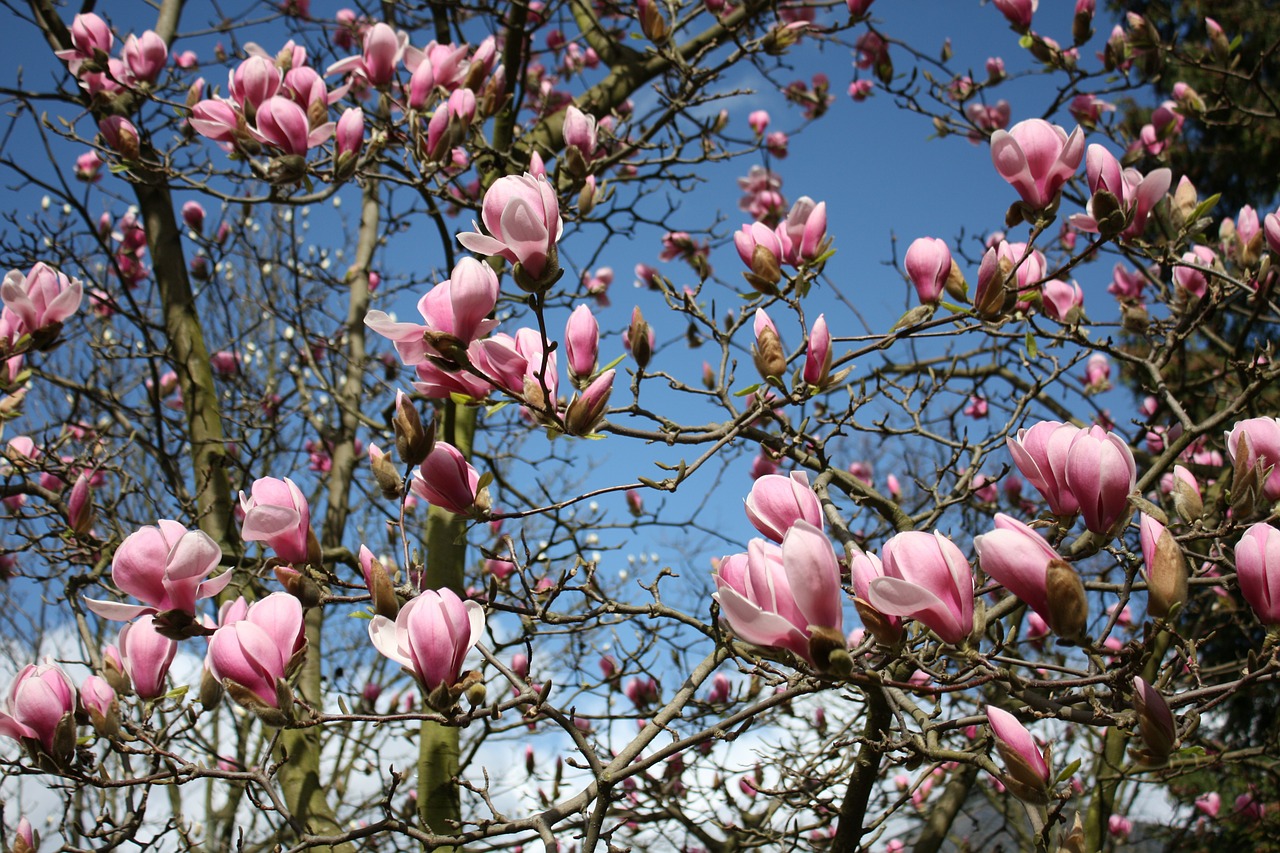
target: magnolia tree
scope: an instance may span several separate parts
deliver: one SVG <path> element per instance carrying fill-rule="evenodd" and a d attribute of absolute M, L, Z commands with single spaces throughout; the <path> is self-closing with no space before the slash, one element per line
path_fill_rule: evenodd
<path fill-rule="evenodd" d="M 1280 410 L 1273 357 L 1278 215 L 1216 209 L 1214 187 L 1196 187 L 1165 164 L 1195 155 L 1198 130 L 1277 120 L 1269 98 L 1240 113 L 1225 94 L 1270 70 L 1207 18 L 1172 42 L 1137 14 L 1103 27 L 1090 0 L 1051 22 L 1032 0 L 974 4 L 984 42 L 925 52 L 878 20 L 871 1 L 399 4 L 322 11 L 303 1 L 210 14 L 171 0 L 74 13 L 34 0 L 12 19 L 33 58 L 9 86 L 3 165 L 15 200 L 2 233 L 3 558 L 12 682 L 0 712 L 5 840 L 10 849 L 110 849 L 129 841 L 162 849 L 880 850 L 1007 847 L 1094 852 L 1141 839 L 1185 849 L 1274 838 L 1277 636 L 1280 619 Z M 918 232 L 886 269 L 828 225 L 827 184 L 782 191 L 789 127 L 836 140 L 868 97 L 921 115 L 938 151 L 968 144 L 1000 203 L 950 227 L 979 235 L 950 240 Z M 839 280 L 888 281 L 908 299 L 902 316 L 861 312 Z M 791 114 L 744 108 L 744 88 L 783 95 Z M 1019 56 L 971 72 L 952 49 Z M 615 266 L 638 260 L 634 300 L 617 293 Z M 947 177 L 918 162 L 911 177 L 945 194 Z M 1201 91 L 1162 75 L 1194 67 Z M 1150 111 L 1150 80 L 1175 94 Z M 1021 79 L 1037 100 L 1006 100 Z M 1115 112 L 1122 91 L 1146 112 Z"/>

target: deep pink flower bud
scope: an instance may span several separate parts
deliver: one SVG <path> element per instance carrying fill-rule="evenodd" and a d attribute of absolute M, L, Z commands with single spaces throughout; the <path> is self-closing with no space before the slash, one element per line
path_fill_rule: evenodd
<path fill-rule="evenodd" d="M 198 56 L 194 50 L 186 50 L 174 55 L 173 59 L 175 67 L 185 70 L 196 68 L 199 63 Z"/>
<path fill-rule="evenodd" d="M 131 34 L 125 39 L 123 50 L 123 59 L 130 73 L 135 80 L 154 85 L 168 59 L 168 48 L 162 38 L 153 31 L 147 30 L 139 38 Z"/>
<path fill-rule="evenodd" d="M 969 403 L 962 412 L 967 416 L 977 419 L 987 417 L 989 413 L 989 404 L 987 400 L 979 396 L 972 396 Z"/>
<path fill-rule="evenodd" d="M 566 325 L 565 336 L 565 347 L 568 373 L 575 382 L 580 382 L 589 378 L 594 372 L 597 364 L 599 340 L 599 329 L 597 320 L 588 306 L 580 304 L 572 313 Z"/>
<path fill-rule="evenodd" d="M 106 145 L 118 154 L 123 160 L 136 160 L 140 155 L 139 135 L 135 126 L 128 120 L 121 116 L 109 116 L 99 121 L 99 129 Z"/>
<path fill-rule="evenodd" d="M 78 279 L 71 279 L 41 262 L 37 262 L 25 276 L 16 270 L 8 272 L 0 284 L 0 297 L 5 307 L 5 313 L 11 313 L 18 322 L 19 330 L 34 334 L 41 330 L 61 324 L 78 310 L 83 296 L 83 287 Z"/>
<path fill-rule="evenodd" d="M 987 706 L 987 718 L 996 739 L 996 746 L 1006 766 L 1007 776 L 1004 781 L 1011 793 L 1027 802 L 1041 804 L 1047 802 L 1051 773 L 1043 754 L 1037 746 L 1029 731 L 1011 714 L 995 706 Z"/>
<path fill-rule="evenodd" d="M 188 227 L 197 232 L 202 231 L 206 214 L 205 210 L 198 201 L 190 200 L 183 204 L 181 211 L 182 218 L 184 222 Z"/>
<path fill-rule="evenodd" d="M 781 272 L 779 265 L 783 256 L 783 249 L 777 234 L 763 223 L 755 222 L 748 224 L 744 224 L 734 236 L 734 242 L 739 256 L 750 272 L 748 280 L 755 288 L 767 292 L 781 280 Z"/>
<path fill-rule="evenodd" d="M 414 474 L 411 487 L 417 495 L 431 504 L 457 514 L 467 515 L 477 508 L 483 497 L 478 492 L 479 474 L 467 461 L 458 449 L 446 442 L 437 441 L 428 457 Z M 482 500 L 487 503 L 487 495 Z"/>
<path fill-rule="evenodd" d="M 319 558 L 319 547 L 310 524 L 310 512 L 307 500 L 295 483 L 289 478 L 282 479 L 267 477 L 256 480 L 251 487 L 250 497 L 246 497 L 243 491 L 239 493 L 240 507 L 244 515 L 241 533 L 243 541 L 263 541 L 284 562 L 294 564 L 310 562 Z"/>
<path fill-rule="evenodd" d="M 596 121 L 595 117 L 584 113 L 571 103 L 566 109 L 563 127 L 563 136 L 566 147 L 576 148 L 586 163 L 595 157 L 598 142 Z"/>
<path fill-rule="evenodd" d="M 936 305 L 940 300 L 952 268 L 952 257 L 946 242 L 937 238 L 922 237 L 914 240 L 906 252 L 904 263 L 907 273 L 916 289 L 922 304 Z"/>
<path fill-rule="evenodd" d="M 1106 355 L 1102 353 L 1094 353 L 1088 360 L 1086 364 L 1085 381 L 1088 388 L 1095 391 L 1107 390 L 1110 386 L 1111 365 Z"/>
<path fill-rule="evenodd" d="M 302 605 L 293 595 L 276 591 L 248 607 L 243 619 L 225 624 L 217 629 L 210 640 L 206 664 L 217 681 L 236 684 L 250 692 L 271 708 L 279 708 L 281 692 L 276 684 L 284 678 L 306 644 Z"/>
<path fill-rule="evenodd" d="M 221 143 L 230 144 L 236 142 L 243 118 L 229 102 L 212 99 L 199 101 L 193 107 L 189 123 L 196 132 L 205 137 Z"/>
<path fill-rule="evenodd" d="M 177 642 L 159 633 L 155 625 L 153 615 L 147 614 L 121 628 L 117 645 L 122 666 L 138 696 L 145 700 L 155 700 L 165 693 L 164 681 L 177 650 Z"/>
<path fill-rule="evenodd" d="M 112 579 L 118 590 L 143 602 L 141 606 L 104 601 L 86 600 L 90 609 L 104 618 L 125 621 L 145 614 L 177 610 L 194 616 L 197 601 L 215 596 L 225 588 L 233 576 L 230 570 L 210 580 L 209 575 L 217 568 L 222 556 L 219 546 L 204 531 L 187 529 L 176 521 L 161 519 L 156 526 L 143 527 L 128 536 L 117 548 L 112 561 Z"/>
<path fill-rule="evenodd" d="M 828 668 L 828 657 L 815 655 L 815 629 L 827 629 L 839 634 L 843 646 L 843 617 L 839 567 L 832 547 L 820 529 L 803 519 L 791 524 L 780 546 L 757 539 L 751 540 L 747 553 L 724 557 L 715 576 L 717 591 L 714 596 L 735 632 L 746 641 L 759 645 L 785 648 L 819 668 Z M 829 654 L 833 649 L 821 649 Z"/>
<path fill-rule="evenodd" d="M 958 547 L 939 532 L 908 531 L 894 536 L 885 543 L 882 549 L 884 576 L 870 581 L 867 599 L 875 609 L 887 615 L 913 618 L 929 627 L 946 643 L 957 645 L 964 641 L 973 631 L 973 580 L 971 567 Z"/>
<path fill-rule="evenodd" d="M 360 153 L 364 137 L 364 117 L 363 112 L 359 107 L 346 109 L 337 124 L 336 135 L 336 152 L 339 157 L 346 155 L 354 157 Z"/>
<path fill-rule="evenodd" d="M 991 156 L 997 172 L 1016 189 L 1026 204 L 1036 210 L 1047 208 L 1054 202 L 1062 186 L 1076 171 L 1084 154 L 1084 140 L 1082 132 L 1077 127 L 1069 137 L 1064 129 L 1039 118 L 1019 122 L 1008 131 L 996 130 L 991 137 Z"/>
<path fill-rule="evenodd" d="M 76 179 L 88 183 L 96 182 L 101 176 L 100 172 L 103 161 L 96 151 L 91 150 L 82 154 L 77 158 L 74 172 Z"/>
<path fill-rule="evenodd" d="M 71 680 L 56 664 L 50 662 L 41 665 L 31 664 L 19 671 L 10 689 L 4 706 L 0 713 L 0 734 L 17 740 L 30 739 L 39 742 L 47 754 L 65 758 L 74 746 L 74 738 L 64 744 L 65 738 L 58 737 L 62 728 L 68 727 L 74 730 L 74 716 L 77 694 Z"/>
<path fill-rule="evenodd" d="M 860 17 L 866 15 L 874 0 L 846 0 L 848 10 L 851 16 L 856 17 Z"/>
<path fill-rule="evenodd" d="M 822 511 L 817 496 L 810 487 L 806 471 L 796 471 L 787 476 L 773 474 L 762 476 L 756 480 L 745 502 L 745 510 L 748 519 L 760 533 L 778 543 L 782 543 L 788 530 L 798 521 L 802 520 L 821 530 L 824 526 Z"/>
<path fill-rule="evenodd" d="M 762 136 L 770 122 L 770 116 L 768 112 L 764 110 L 757 110 L 750 113 L 748 117 L 748 123 L 757 136 Z"/>
<path fill-rule="evenodd" d="M 74 483 L 67 499 L 67 520 L 69 528 L 77 534 L 83 536 L 88 534 L 94 521 L 92 496 L 90 485 L 90 476 L 85 473 L 81 473 Z"/>
<path fill-rule="evenodd" d="M 1067 485 L 1067 452 L 1079 429 L 1075 426 L 1054 421 L 1043 421 L 1028 429 L 1020 429 L 1016 438 L 1007 438 L 1007 446 L 1015 463 L 1025 479 L 1038 489 L 1055 515 L 1068 516 L 1078 511 L 1079 504 Z"/>
<path fill-rule="evenodd" d="M 1030 27 L 1033 15 L 1037 8 L 1039 0 L 993 0 L 993 4 L 1007 19 L 1015 31 L 1022 33 L 1026 32 Z"/>
<path fill-rule="evenodd" d="M 446 159 L 453 148 L 464 143 L 477 111 L 477 103 L 475 95 L 470 89 L 458 89 L 451 93 L 447 101 L 438 106 L 428 123 L 425 153 L 429 160 L 438 161 Z"/>
<path fill-rule="evenodd" d="M 1181 259 L 1181 265 L 1175 266 L 1172 273 L 1172 279 L 1178 289 L 1195 298 L 1203 298 L 1208 291 L 1209 277 L 1206 271 L 1217 265 L 1217 254 L 1206 246 L 1196 245 L 1191 251 L 1184 254 Z"/>
<path fill-rule="evenodd" d="M 1280 531 L 1265 522 L 1251 525 L 1235 546 L 1234 555 L 1238 581 L 1242 595 L 1252 608 L 1260 621 L 1265 624 L 1280 624 Z"/>
<path fill-rule="evenodd" d="M 1066 453 L 1066 484 L 1079 506 L 1087 528 L 1092 532 L 1104 534 L 1128 511 L 1128 499 L 1136 485 L 1136 466 L 1131 450 L 1123 440 L 1099 426 L 1095 425 L 1085 430 L 1077 432 Z"/>
<path fill-rule="evenodd" d="M 778 159 L 785 159 L 788 153 L 789 140 L 786 134 L 780 131 L 775 131 L 767 135 L 765 139 L 765 145 L 770 155 Z"/>
<path fill-rule="evenodd" d="M 558 270 L 556 246 L 563 229 L 556 193 L 544 177 L 536 177 L 526 174 L 501 177 L 486 192 L 482 208 L 482 219 L 489 236 L 476 231 L 459 234 L 457 239 L 468 250 L 484 255 L 500 255 L 513 263 L 520 263 L 527 275 L 538 281 L 555 274 Z"/>
<path fill-rule="evenodd" d="M 523 680 L 527 680 L 530 662 L 528 656 L 522 652 L 518 652 L 512 656 L 510 667 L 514 674 Z"/>
<path fill-rule="evenodd" d="M 832 360 L 831 337 L 824 315 L 820 314 L 811 327 L 809 334 L 802 377 L 805 383 L 811 386 L 822 388 L 828 383 Z"/>
<path fill-rule="evenodd" d="M 95 712 L 103 718 L 108 718 L 114 709 L 118 714 L 118 708 L 112 708 L 118 702 L 116 692 L 104 677 L 97 675 L 89 675 L 82 683 L 80 690 L 80 701 L 86 711 Z"/>
<path fill-rule="evenodd" d="M 419 681 L 425 693 L 429 694 L 441 687 L 451 687 L 458 681 L 466 654 L 479 642 L 485 626 L 483 607 L 474 601 L 463 601 L 448 588 L 437 590 L 425 590 L 403 606 L 394 622 L 382 616 L 375 616 L 369 626 L 369 634 L 374 647 L 383 655 L 401 665 Z"/>
<path fill-rule="evenodd" d="M 1202 795 L 1195 800 L 1195 808 L 1212 819 L 1216 819 L 1220 810 L 1221 800 L 1220 793 L 1214 791 Z"/>
<path fill-rule="evenodd" d="M 753 460 L 748 474 L 753 481 L 767 475 L 777 473 L 778 469 L 778 463 L 763 453 L 759 453 Z"/>
<path fill-rule="evenodd" d="M 435 80 L 434 67 L 430 61 L 419 61 L 412 73 L 409 86 L 408 105 L 411 109 L 420 111 L 426 107 L 430 101 L 435 89 Z"/>
<path fill-rule="evenodd" d="M 611 392 L 616 371 L 611 369 L 601 373 L 570 401 L 564 412 L 565 429 L 571 435 L 593 435 L 604 417 Z"/>

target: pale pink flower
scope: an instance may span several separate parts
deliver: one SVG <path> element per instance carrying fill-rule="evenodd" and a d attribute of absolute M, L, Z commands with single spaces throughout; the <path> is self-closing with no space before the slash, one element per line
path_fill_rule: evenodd
<path fill-rule="evenodd" d="M 556 265 L 556 246 L 563 229 L 556 193 L 547 180 L 527 174 L 501 177 L 486 192 L 482 208 L 482 219 L 489 234 L 480 233 L 478 224 L 475 231 L 458 234 L 458 240 L 468 250 L 484 255 L 500 255 L 513 263 L 520 263 L 527 275 L 538 280 Z"/>
<path fill-rule="evenodd" d="M 1017 123 L 1010 131 L 996 130 L 991 139 L 992 159 L 998 173 L 1015 188 L 1028 206 L 1037 210 L 1049 207 L 1055 200 L 1062 186 L 1076 171 L 1084 154 L 1084 137 L 1078 127 L 1069 136 L 1063 128 L 1037 118 Z"/>
<path fill-rule="evenodd" d="M 283 562 L 290 563 L 305 563 L 318 556 L 318 548 L 310 524 L 310 512 L 307 500 L 295 483 L 289 478 L 264 477 L 253 482 L 249 498 L 242 490 L 239 494 L 240 508 L 244 514 L 241 535 L 245 541 L 264 541 Z"/>
<path fill-rule="evenodd" d="M 381 654 L 402 666 L 414 675 L 428 695 L 437 688 L 453 686 L 459 679 L 463 662 L 468 652 L 479 642 L 485 628 L 485 618 L 482 606 L 473 601 L 463 601 L 448 588 L 437 590 L 425 590 L 402 607 L 394 622 L 382 616 L 374 616 L 368 628 L 372 644 Z"/>
<path fill-rule="evenodd" d="M 156 526 L 145 526 L 130 534 L 117 548 L 112 560 L 112 581 L 120 591 L 141 601 L 142 606 L 90 599 L 85 602 L 92 611 L 107 619 L 126 621 L 142 615 L 168 611 L 179 611 L 194 616 L 197 601 L 215 596 L 231 581 L 232 573 L 229 569 L 213 579 L 208 577 L 218 566 L 222 556 L 221 550 L 215 541 L 201 530 L 189 530 L 175 520 L 160 520 Z"/>

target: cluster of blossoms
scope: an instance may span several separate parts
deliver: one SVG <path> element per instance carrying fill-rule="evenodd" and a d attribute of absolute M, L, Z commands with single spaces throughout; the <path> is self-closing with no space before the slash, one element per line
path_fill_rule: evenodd
<path fill-rule="evenodd" d="M 8 386 L 16 382 L 21 371 L 24 350 L 50 347 L 57 339 L 64 321 L 78 310 L 83 297 L 83 288 L 80 282 L 40 262 L 24 275 L 18 270 L 8 271 L 0 285 L 0 298 L 3 302 L 0 319 L 0 357 L 6 357 L 1 386 Z"/>
<path fill-rule="evenodd" d="M 83 89 L 98 102 L 108 103 L 130 90 L 151 88 L 156 84 L 168 60 L 168 47 L 157 33 L 148 29 L 139 36 L 131 34 L 124 39 L 119 57 L 111 56 L 115 41 L 109 25 L 95 13 L 76 14 L 69 30 L 73 48 L 55 53 L 64 61 Z"/>
<path fill-rule="evenodd" d="M 518 328 L 514 336 L 494 331 L 499 322 L 490 318 L 500 293 L 499 279 L 488 264 L 466 257 L 457 263 L 449 279 L 433 287 L 417 304 L 424 323 L 398 322 L 379 309 L 368 312 L 365 325 L 392 341 L 403 363 L 417 369 L 416 389 L 428 398 L 462 397 L 481 401 L 498 389 L 522 403 L 533 419 L 574 435 L 591 434 L 604 416 L 615 373 L 611 370 L 596 373 L 600 329 L 585 305 L 573 312 L 566 327 L 564 351 L 568 354 L 570 376 L 582 392 L 563 406 L 559 402 L 558 352 L 548 351 L 541 333 L 532 328 Z M 527 174 L 497 179 L 485 195 L 481 214 L 485 229 L 458 235 L 462 245 L 481 254 L 503 257 L 513 265 L 513 278 L 522 288 L 540 293 L 561 277 L 557 246 L 563 227 L 557 196 L 545 176 Z"/>

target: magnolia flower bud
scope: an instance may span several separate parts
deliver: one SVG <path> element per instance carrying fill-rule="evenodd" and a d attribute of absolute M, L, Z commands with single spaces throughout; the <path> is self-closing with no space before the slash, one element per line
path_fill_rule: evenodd
<path fill-rule="evenodd" d="M 1149 515 L 1141 514 L 1140 519 L 1140 536 L 1145 566 L 1144 571 L 1148 586 L 1148 612 L 1159 618 L 1167 618 L 1175 608 L 1185 603 L 1188 593 L 1188 567 L 1180 546 L 1165 526 Z"/>
<path fill-rule="evenodd" d="M 1147 749 L 1138 752 L 1139 759 L 1147 766 L 1164 766 L 1177 744 L 1176 724 L 1170 708 L 1160 692 L 1139 677 L 1135 677 L 1133 703 L 1137 716 L 1140 735 Z"/>
<path fill-rule="evenodd" d="M 424 429 L 416 408 L 403 393 L 398 391 L 396 399 L 395 414 L 393 420 L 397 452 L 403 463 L 410 466 L 420 465 L 430 453 L 434 444 L 435 423 L 433 419 L 430 428 Z"/>
<path fill-rule="evenodd" d="M 1055 559 L 1049 561 L 1046 571 L 1046 591 L 1048 606 L 1048 623 L 1055 634 L 1065 640 L 1077 641 L 1083 638 L 1087 627 L 1089 607 L 1088 600 L 1083 584 L 1077 572 L 1068 563 Z"/>

